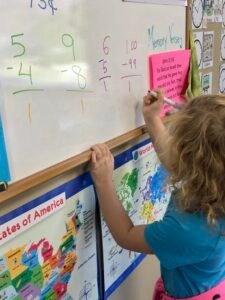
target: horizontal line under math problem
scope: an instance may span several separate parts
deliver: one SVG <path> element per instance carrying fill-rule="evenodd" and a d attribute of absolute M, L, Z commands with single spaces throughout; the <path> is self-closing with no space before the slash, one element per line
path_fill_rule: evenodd
<path fill-rule="evenodd" d="M 139 74 L 135 74 L 133 75 L 126 75 L 119 78 L 121 79 L 133 77 L 140 77 L 144 75 Z"/>
<path fill-rule="evenodd" d="M 22 90 L 18 90 L 13 92 L 14 95 L 17 94 L 25 92 L 41 92 L 45 90 L 43 89 L 24 89 Z"/>
<path fill-rule="evenodd" d="M 66 90 L 68 92 L 75 92 L 88 93 L 94 93 L 94 91 L 84 90 L 70 89 Z"/>
<path fill-rule="evenodd" d="M 99 80 L 108 79 L 106 78 L 111 78 L 113 76 L 108 75 L 100 78 L 99 79 Z"/>

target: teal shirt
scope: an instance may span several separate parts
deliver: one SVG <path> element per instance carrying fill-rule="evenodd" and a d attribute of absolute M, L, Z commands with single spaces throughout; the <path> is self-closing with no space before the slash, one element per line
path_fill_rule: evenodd
<path fill-rule="evenodd" d="M 206 217 L 200 212 L 192 214 L 179 212 L 176 208 L 173 200 L 171 200 L 163 220 L 147 225 L 144 233 L 147 243 L 159 260 L 161 265 L 161 273 L 167 293 L 171 296 L 182 298 L 195 296 L 209 290 L 225 279 L 225 220 L 220 220 L 216 226 L 210 227 L 207 223 Z"/>

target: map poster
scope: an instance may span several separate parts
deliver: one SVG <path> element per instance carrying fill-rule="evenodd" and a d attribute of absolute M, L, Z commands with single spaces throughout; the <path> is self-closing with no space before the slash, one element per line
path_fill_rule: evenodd
<path fill-rule="evenodd" d="M 95 216 L 96 198 L 89 174 L 85 174 L 64 184 L 5 215 L 0 217 L 0 299 L 11 300 L 99 300 L 97 256 L 96 251 L 96 237 Z"/>
<path fill-rule="evenodd" d="M 160 220 L 163 216 L 167 207 L 169 201 L 171 190 L 169 186 L 164 182 L 167 175 L 166 171 L 161 165 L 154 150 L 153 145 L 149 139 L 115 157 L 114 183 L 116 187 L 117 193 L 119 198 L 135 225 L 143 224 L 147 224 L 156 220 Z M 102 227 L 104 275 L 104 284 L 105 288 L 104 297 L 106 300 L 113 292 L 127 277 L 138 265 L 144 259 L 145 255 L 125 250 L 118 246 L 111 235 L 107 226 L 102 216 L 101 221 Z"/>

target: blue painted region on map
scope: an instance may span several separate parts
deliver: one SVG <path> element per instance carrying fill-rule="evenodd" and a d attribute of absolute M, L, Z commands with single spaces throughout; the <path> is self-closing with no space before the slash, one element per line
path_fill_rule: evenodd
<path fill-rule="evenodd" d="M 40 300 L 45 300 L 45 298 L 48 292 L 49 293 L 51 291 L 51 287 L 48 285 L 47 285 L 43 287 L 41 291 L 40 298 Z"/>
<path fill-rule="evenodd" d="M 68 273 L 62 277 L 61 280 L 62 283 L 68 284 L 71 276 L 71 273 Z"/>
<path fill-rule="evenodd" d="M 27 266 L 30 270 L 33 270 L 38 264 L 39 266 L 39 263 L 38 254 L 36 250 L 31 250 L 33 251 L 28 251 L 23 253 L 22 258 L 22 264 Z"/>
<path fill-rule="evenodd" d="M 57 268 L 53 270 L 51 275 L 48 281 L 48 283 L 47 283 L 50 288 L 53 289 L 53 288 L 59 280 L 60 278 L 60 272 L 58 268 Z"/>
<path fill-rule="evenodd" d="M 1 116 L 0 117 L 0 181 L 6 181 L 6 182 L 10 181 L 11 177 L 10 176 L 9 168 L 7 156 L 5 142 L 4 136 L 2 123 Z"/>
<path fill-rule="evenodd" d="M 166 191 L 165 187 L 166 187 L 165 179 L 168 177 L 168 174 L 164 167 L 160 165 L 157 169 L 156 173 L 154 175 L 151 179 L 151 199 L 153 204 L 157 201 L 161 199 L 165 195 Z"/>
<path fill-rule="evenodd" d="M 0 257 L 0 275 L 8 270 L 8 267 L 4 257 Z"/>
<path fill-rule="evenodd" d="M 165 180 L 168 176 L 168 174 L 164 167 L 160 165 L 153 176 L 149 176 L 147 180 L 146 185 L 143 191 L 141 192 L 144 192 L 144 200 L 149 200 L 151 201 L 153 205 L 158 201 L 159 201 L 164 198 L 166 192 L 166 188 L 167 184 L 166 184 Z"/>

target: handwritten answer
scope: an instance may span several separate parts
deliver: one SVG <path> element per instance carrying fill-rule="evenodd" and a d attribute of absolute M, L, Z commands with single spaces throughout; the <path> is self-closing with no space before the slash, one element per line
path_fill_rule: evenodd
<path fill-rule="evenodd" d="M 102 46 L 102 50 L 103 58 L 102 57 L 99 61 L 101 71 L 100 74 L 101 74 L 98 80 L 103 82 L 105 92 L 109 91 L 108 90 L 107 87 L 107 81 L 112 77 L 109 70 L 108 65 L 108 57 L 110 54 L 110 50 L 109 43 L 111 39 L 111 37 L 112 36 L 108 35 L 104 37 Z"/>
<path fill-rule="evenodd" d="M 186 8 L 181 6 L 147 5 L 108 0 L 81 0 L 12 0 L 0 2 L 1 20 L 4 25 L 0 36 L 1 60 L 1 84 L 0 107 L 12 182 L 19 180 L 65 160 L 88 149 L 93 144 L 110 140 L 143 125 L 144 120 L 141 110 L 142 98 L 148 88 L 148 55 L 156 53 L 184 48 Z"/>
<path fill-rule="evenodd" d="M 121 63 L 122 70 L 122 74 L 120 78 L 123 80 L 127 80 L 128 82 L 128 89 L 130 93 L 131 91 L 131 81 L 132 79 L 135 80 L 135 77 L 140 77 L 143 75 L 138 72 L 137 73 L 138 66 L 137 62 L 138 46 L 138 41 L 136 40 L 130 40 L 132 41 L 126 40 L 125 46 L 126 60 Z"/>
<path fill-rule="evenodd" d="M 85 76 L 83 75 L 83 71 L 81 66 L 77 64 L 72 64 L 69 69 L 64 69 L 60 72 L 66 73 L 64 72 L 70 72 L 75 78 L 75 84 L 77 84 L 79 89 L 81 90 L 85 89 L 87 84 L 87 80 Z M 74 39 L 71 34 L 66 33 L 62 35 L 62 43 L 65 47 L 70 48 L 72 58 L 74 62 L 76 61 L 75 52 L 75 48 Z M 69 90 L 66 91 L 75 91 L 78 89 L 73 90 Z"/>
<path fill-rule="evenodd" d="M 24 87 L 21 87 L 21 81 L 18 85 L 20 88 L 13 91 L 14 95 L 27 92 L 45 92 L 45 87 L 37 86 L 37 82 L 35 77 L 36 71 L 36 67 L 35 63 L 30 63 L 30 59 L 26 59 L 31 55 L 30 51 L 31 45 L 27 40 L 26 34 L 22 32 L 15 33 L 10 36 L 12 46 L 14 50 L 12 64 L 8 64 L 5 69 L 9 72 L 14 71 L 18 77 L 18 79 L 23 80 Z M 66 32 L 58 37 L 59 45 L 61 44 L 61 50 L 71 63 L 65 65 L 60 71 L 62 75 L 62 81 L 66 84 L 65 90 L 68 92 L 94 92 L 89 88 L 87 71 L 85 68 L 85 63 L 81 63 L 77 58 L 77 48 L 79 45 L 79 40 L 74 37 L 71 33 Z M 119 66 L 120 74 L 119 76 L 120 80 L 127 83 L 128 91 L 131 94 L 132 82 L 136 82 L 137 78 L 141 78 L 144 74 L 140 70 L 140 56 L 141 50 L 137 39 L 126 39 L 121 47 L 124 51 Z M 115 37 L 113 38 L 109 33 L 103 37 L 101 48 L 101 56 L 98 61 L 99 69 L 98 80 L 103 83 L 104 93 L 108 92 L 110 82 L 113 80 L 111 66 L 115 57 L 112 49 L 112 43 L 114 43 Z M 149 46 L 156 50 L 161 48 L 166 49 L 172 45 L 178 45 L 179 47 L 183 47 L 182 37 L 175 33 L 174 23 L 168 27 L 168 35 L 158 37 L 156 28 L 153 24 L 147 31 Z M 69 88 L 67 82 L 73 83 Z M 34 4 L 34 1 L 31 1 L 31 8 Z M 46 6 L 43 4 L 42 9 Z"/>

